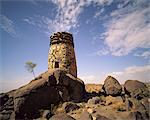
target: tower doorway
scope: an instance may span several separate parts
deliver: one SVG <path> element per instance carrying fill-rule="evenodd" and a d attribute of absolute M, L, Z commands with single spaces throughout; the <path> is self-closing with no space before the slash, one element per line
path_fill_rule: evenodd
<path fill-rule="evenodd" d="M 59 62 L 55 62 L 55 68 L 59 68 Z"/>

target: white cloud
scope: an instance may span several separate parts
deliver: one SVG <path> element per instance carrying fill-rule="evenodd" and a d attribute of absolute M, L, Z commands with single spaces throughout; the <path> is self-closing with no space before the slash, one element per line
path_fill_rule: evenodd
<path fill-rule="evenodd" d="M 29 24 L 37 27 L 39 31 L 45 32 L 45 33 L 49 35 L 49 31 L 50 33 L 51 31 L 50 32 L 49 29 L 48 25 L 51 20 L 47 17 L 43 16 L 35 15 L 32 17 L 27 17 L 23 19 L 23 21 Z"/>
<path fill-rule="evenodd" d="M 70 1 L 72 0 L 67 1 L 69 0 L 52 0 L 54 4 L 55 3 L 58 7 L 58 11 L 56 16 L 54 20 L 50 21 L 49 24 L 50 28 L 54 29 L 54 31 L 68 31 L 72 28 L 78 27 L 77 26 L 78 22 L 78 18 L 80 14 L 83 10 L 83 8 L 86 4 L 87 3 L 83 0 L 79 1 L 74 0 Z"/>
<path fill-rule="evenodd" d="M 103 39 L 105 44 L 111 53 L 112 55 L 117 56 L 127 55 L 130 53 L 131 53 L 138 48 L 150 48 L 150 41 L 149 37 L 150 31 L 150 6 L 149 8 L 147 4 L 150 3 L 146 0 L 140 1 L 134 1 L 134 3 L 133 5 L 129 5 L 126 7 L 120 7 L 120 9 L 115 11 L 111 13 L 112 18 L 106 25 L 106 31 L 102 36 Z"/>
<path fill-rule="evenodd" d="M 144 57 L 146 59 L 150 59 L 150 51 L 145 51 L 142 53 L 137 53 L 133 55 L 140 57 Z"/>
<path fill-rule="evenodd" d="M 79 79 L 80 78 L 86 83 L 92 83 L 99 84 L 103 84 L 104 80 L 106 79 L 106 77 L 110 75 L 114 77 L 122 84 L 124 84 L 126 80 L 138 80 L 144 82 L 150 82 L 150 65 L 147 65 L 143 66 L 132 66 L 128 67 L 121 71 L 116 71 L 109 73 L 99 73 L 99 75 L 89 75 L 87 74 L 83 75 L 79 75 Z"/>
<path fill-rule="evenodd" d="M 102 9 L 96 12 L 94 16 L 94 18 L 98 18 L 104 11 L 104 8 L 102 8 Z"/>
<path fill-rule="evenodd" d="M 78 18 L 79 16 L 82 12 L 85 6 L 87 6 L 93 3 L 98 5 L 100 6 L 105 5 L 109 5 L 114 1 L 112 0 L 78 0 L 80 1 L 76 0 L 52 0 L 53 4 L 54 2 L 58 7 L 58 14 L 56 16 L 55 20 L 52 20 L 49 24 L 49 26 L 52 26 L 55 31 L 68 31 L 72 28 L 78 27 L 77 26 L 78 22 Z M 102 11 L 99 12 L 103 12 L 103 8 Z M 98 16 L 98 13 L 97 14 Z"/>
<path fill-rule="evenodd" d="M 90 74 L 85 74 L 77 76 L 82 80 L 83 80 L 85 84 L 90 83 L 99 84 L 103 84 L 104 81 L 107 76 L 105 73 L 99 73 L 99 75 L 95 74 L 91 75 L 93 74 L 88 75 Z"/>
<path fill-rule="evenodd" d="M 26 18 L 24 19 L 23 20 L 23 21 L 29 23 L 27 24 L 35 25 L 35 21 L 29 19 L 33 19 L 31 18 Z"/>
<path fill-rule="evenodd" d="M 98 51 L 94 54 L 101 56 L 104 55 L 108 55 L 109 53 L 109 51 L 105 49 L 102 49 Z"/>
<path fill-rule="evenodd" d="M 15 35 L 16 37 L 16 33 L 14 23 L 13 21 L 4 15 L 0 15 L 1 20 L 0 25 L 0 26 L 3 30 L 9 34 L 14 37 Z"/>
<path fill-rule="evenodd" d="M 125 68 L 123 71 L 109 73 L 109 75 L 111 75 L 116 78 L 119 82 L 123 84 L 125 81 L 130 79 L 131 80 L 139 80 L 143 82 L 150 82 L 150 73 L 149 75 L 150 71 L 150 65 L 147 65 L 143 66 L 133 66 Z"/>
<path fill-rule="evenodd" d="M 86 2 L 88 2 L 92 3 L 92 2 L 100 6 L 103 5 L 109 5 L 114 1 L 112 0 L 86 0 Z"/>
<path fill-rule="evenodd" d="M 86 6 L 93 4 L 95 4 L 99 6 L 109 5 L 111 4 L 113 0 L 48 0 L 49 3 L 53 2 L 55 6 L 56 4 L 57 10 L 57 12 L 54 18 L 52 19 L 48 18 L 50 17 L 39 16 L 38 19 L 35 16 L 26 18 L 23 20 L 28 23 L 36 26 L 37 25 L 41 25 L 37 27 L 39 27 L 44 28 L 41 26 L 47 26 L 47 28 L 46 32 L 50 32 L 65 31 L 69 31 L 73 28 L 75 28 L 79 27 L 78 21 L 79 23 L 79 17 L 82 12 Z M 100 11 L 103 12 L 103 10 Z M 46 21 L 43 20 L 46 19 Z"/>
<path fill-rule="evenodd" d="M 123 0 L 122 3 L 118 4 L 117 8 L 118 6 L 118 8 L 122 8 L 126 6 L 128 4 L 130 4 L 128 3 L 132 0 Z"/>
<path fill-rule="evenodd" d="M 92 75 L 85 75 L 83 76 L 83 75 L 78 77 L 81 79 L 86 83 L 92 83 L 98 79 L 96 76 Z"/>

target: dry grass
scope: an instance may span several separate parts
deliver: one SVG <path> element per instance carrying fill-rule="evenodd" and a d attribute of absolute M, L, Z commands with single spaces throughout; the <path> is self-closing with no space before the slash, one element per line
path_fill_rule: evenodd
<path fill-rule="evenodd" d="M 86 84 L 85 87 L 86 91 L 90 93 L 94 92 L 98 93 L 100 90 L 101 92 L 102 86 L 101 84 Z"/>

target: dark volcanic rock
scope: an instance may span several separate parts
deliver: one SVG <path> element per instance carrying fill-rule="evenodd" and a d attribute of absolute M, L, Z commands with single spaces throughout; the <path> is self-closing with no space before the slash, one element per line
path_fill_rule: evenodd
<path fill-rule="evenodd" d="M 135 80 L 127 80 L 124 85 L 124 89 L 126 94 L 137 99 L 141 99 L 145 97 L 149 96 L 149 92 L 145 84 L 139 81 Z"/>
<path fill-rule="evenodd" d="M 148 99 L 149 98 L 145 98 L 140 101 L 143 105 L 148 112 L 150 110 L 150 106 L 148 105 L 150 105 Z"/>
<path fill-rule="evenodd" d="M 98 114 L 97 114 L 95 118 L 95 120 L 112 120 L 104 116 L 102 116 Z"/>
<path fill-rule="evenodd" d="M 98 103 L 102 102 L 101 98 L 97 96 L 95 97 L 94 97 L 90 99 L 89 99 L 87 103 L 90 104 L 100 104 Z"/>
<path fill-rule="evenodd" d="M 85 87 L 84 83 L 81 79 L 77 78 L 76 78 L 70 74 L 62 74 L 60 78 L 62 78 L 59 80 L 63 81 L 63 82 L 67 87 L 70 98 L 72 101 L 77 102 L 81 101 L 84 96 L 86 92 L 85 91 Z M 60 83 L 62 83 L 61 81 Z M 69 85 L 66 85 L 67 84 Z"/>
<path fill-rule="evenodd" d="M 81 114 L 80 118 L 77 120 L 93 120 L 92 115 L 86 111 L 83 111 Z"/>
<path fill-rule="evenodd" d="M 109 76 L 105 79 L 104 83 L 103 87 L 102 87 L 105 92 L 105 94 L 114 96 L 119 95 L 121 95 L 122 89 L 122 88 L 118 81 L 114 78 L 110 76 Z"/>
<path fill-rule="evenodd" d="M 11 111 L 15 111 L 15 115 L 12 115 L 17 119 L 29 119 L 38 118 L 40 114 L 38 111 L 40 109 L 50 108 L 51 104 L 57 105 L 61 100 L 63 102 L 71 100 L 76 101 L 81 101 L 85 93 L 85 89 L 84 84 L 82 81 L 77 78 L 76 78 L 69 74 L 68 75 L 66 71 L 60 69 L 56 69 L 54 70 L 48 71 L 44 73 L 39 76 L 34 80 L 33 80 L 28 84 L 12 92 L 9 92 L 10 95 L 9 98 L 5 95 L 1 95 L 1 98 L 3 102 L 1 106 L 1 111 L 5 110 L 7 111 L 10 109 L 14 109 Z M 9 102 L 12 97 L 12 107 Z M 4 117 L 3 114 L 2 117 Z"/>
<path fill-rule="evenodd" d="M 3 106 L 5 102 L 6 103 L 8 101 L 9 97 L 7 94 L 3 93 L 1 93 L 0 96 L 0 106 Z"/>
<path fill-rule="evenodd" d="M 0 106 L 0 120 L 4 120 L 15 119 L 10 117 L 13 116 L 11 115 L 14 111 L 14 104 L 13 99 L 11 96 L 10 98 L 8 94 L 3 95 L 5 94 L 3 94 L 1 97 L 2 102 L 3 101 L 1 105 Z"/>
<path fill-rule="evenodd" d="M 145 111 L 146 111 L 146 109 L 144 105 L 138 100 L 134 98 L 127 98 L 126 101 L 126 108 L 128 111 L 132 110 Z"/>
<path fill-rule="evenodd" d="M 141 113 L 138 111 L 133 111 L 135 112 L 131 112 L 129 115 L 129 119 L 134 120 L 144 120 L 144 118 L 143 118 Z"/>
<path fill-rule="evenodd" d="M 58 114 L 53 116 L 48 120 L 76 120 L 74 118 L 64 113 L 62 114 Z"/>
<path fill-rule="evenodd" d="M 68 112 L 76 110 L 80 108 L 81 107 L 76 104 L 77 103 L 70 102 L 65 102 L 62 106 L 62 107 L 67 114 Z"/>
<path fill-rule="evenodd" d="M 0 120 L 9 120 L 10 118 L 10 114 L 0 114 Z"/>
<path fill-rule="evenodd" d="M 49 119 L 52 115 L 50 110 L 44 110 L 42 116 L 42 118 Z"/>
<path fill-rule="evenodd" d="M 130 116 L 129 114 L 130 118 L 137 120 L 148 120 L 149 118 L 149 113 L 148 115 L 149 107 L 148 109 L 149 106 L 147 102 L 148 101 L 141 100 L 143 101 L 140 101 L 134 98 L 128 98 L 126 101 L 126 110 L 131 111 Z M 146 104 L 147 106 L 148 107 L 145 106 Z M 147 103 L 142 103 L 145 102 Z"/>

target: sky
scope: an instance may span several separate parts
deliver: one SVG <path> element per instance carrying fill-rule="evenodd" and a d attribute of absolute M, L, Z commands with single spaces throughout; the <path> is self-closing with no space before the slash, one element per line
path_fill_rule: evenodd
<path fill-rule="evenodd" d="M 50 39 L 50 35 L 55 32 L 62 31 L 66 31 L 73 34 L 75 47 L 75 51 L 77 63 L 78 77 L 82 79 L 86 83 L 102 84 L 107 76 L 110 75 L 114 77 L 122 84 L 128 79 L 139 80 L 143 82 L 150 82 L 150 10 L 150 0 L 19 0 L 0 0 L 0 72 L 0 92 L 5 92 L 19 87 L 27 83 L 33 79 L 33 75 L 25 69 L 25 62 L 30 61 L 37 64 L 35 71 L 36 76 L 48 70 L 48 55 Z"/>

